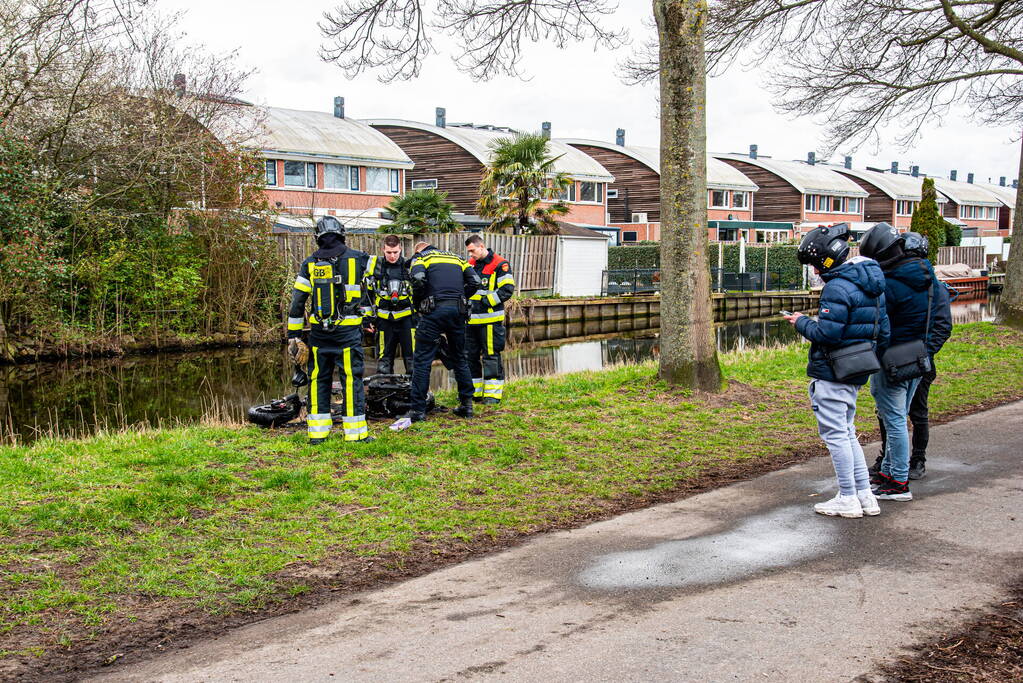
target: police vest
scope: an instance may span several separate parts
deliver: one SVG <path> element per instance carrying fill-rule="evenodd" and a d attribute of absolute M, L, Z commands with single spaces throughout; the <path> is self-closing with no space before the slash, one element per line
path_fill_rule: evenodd
<path fill-rule="evenodd" d="M 502 323 L 505 319 L 504 304 L 499 297 L 497 291 L 502 287 L 510 285 L 514 286 L 514 280 L 507 266 L 502 268 L 502 264 L 507 264 L 507 260 L 495 253 L 490 262 L 483 267 L 481 276 L 482 282 L 482 288 L 469 299 L 474 303 L 468 324 L 475 325 Z M 469 263 L 475 267 L 475 259 L 471 259 Z"/>

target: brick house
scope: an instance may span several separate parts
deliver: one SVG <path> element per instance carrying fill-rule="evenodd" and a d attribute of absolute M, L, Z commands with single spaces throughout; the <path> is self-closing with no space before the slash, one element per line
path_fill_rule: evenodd
<path fill-rule="evenodd" d="M 1003 231 L 1000 227 L 1000 212 L 1005 204 L 993 192 L 973 183 L 973 173 L 968 174 L 967 183 L 955 180 L 956 172 L 952 171 L 952 179 L 934 178 L 936 189 L 949 199 L 942 207 L 942 215 L 951 222 L 955 222 L 962 227 L 964 237 L 975 237 L 1008 236 L 1008 227 Z"/>
<path fill-rule="evenodd" d="M 1015 215 L 1015 207 L 1017 188 L 1004 184 L 1005 179 L 1001 178 L 1003 184 L 998 185 L 990 184 L 978 184 L 978 186 L 994 195 L 1002 204 L 998 213 L 998 225 L 999 235 L 1004 236 L 1008 236 L 1012 234 L 1012 228 Z"/>
<path fill-rule="evenodd" d="M 864 222 L 864 204 L 869 194 L 856 183 L 826 165 L 815 163 L 812 153 L 806 161 L 776 159 L 757 155 L 755 146 L 751 146 L 751 154 L 714 154 L 714 157 L 737 169 L 759 186 L 752 214 L 754 221 L 793 222 L 800 234 L 819 225 L 841 222 L 860 223 Z"/>
<path fill-rule="evenodd" d="M 389 138 L 364 123 L 344 117 L 343 99 L 337 98 L 334 113 L 263 107 L 262 131 L 252 143 L 265 159 L 266 192 L 271 205 L 284 213 L 300 216 L 332 215 L 349 216 L 362 214 L 376 215 L 396 196 L 400 195 L 405 184 L 405 176 L 413 167 L 412 160 Z"/>
<path fill-rule="evenodd" d="M 480 184 L 490 157 L 490 143 L 516 134 L 513 129 L 465 124 L 447 124 L 441 109 L 436 125 L 405 120 L 375 119 L 364 121 L 396 144 L 414 161 L 414 168 L 406 177 L 405 190 L 433 188 L 448 193 L 447 200 L 453 204 L 457 213 L 476 214 Z M 550 140 L 550 154 L 558 158 L 554 167 L 556 171 L 566 173 L 573 181 L 564 198 L 571 210 L 559 220 L 585 226 L 607 226 L 606 187 L 615 179 L 600 163 L 576 149 L 556 140 Z"/>
<path fill-rule="evenodd" d="M 922 184 L 925 177 L 918 174 L 916 166 L 910 174 L 898 172 L 898 165 L 893 162 L 891 173 L 874 169 L 853 169 L 850 162 L 848 166 L 839 167 L 831 166 L 834 170 L 853 181 L 869 194 L 865 202 L 864 219 L 867 223 L 885 222 L 898 228 L 903 232 L 910 230 L 912 215 L 922 198 Z M 940 212 L 948 199 L 938 191 L 937 198 Z"/>
<path fill-rule="evenodd" d="M 597 159 L 615 178 L 615 182 L 608 186 L 608 204 L 609 224 L 621 229 L 621 243 L 649 240 L 660 241 L 660 157 L 659 148 L 619 144 L 624 142 L 624 131 L 619 131 L 618 142 L 612 143 L 587 139 L 567 138 L 559 140 Z M 708 220 L 752 221 L 753 194 L 760 188 L 737 170 L 709 156 L 707 164 L 708 208 Z M 718 230 L 708 228 L 709 239 L 718 240 Z"/>

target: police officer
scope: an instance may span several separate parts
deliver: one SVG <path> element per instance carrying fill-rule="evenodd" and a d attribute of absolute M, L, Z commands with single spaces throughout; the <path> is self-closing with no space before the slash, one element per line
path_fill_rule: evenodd
<path fill-rule="evenodd" d="M 366 419 L 363 379 L 362 318 L 371 312 L 369 297 L 364 294 L 363 282 L 368 261 L 368 254 L 346 247 L 344 226 L 334 216 L 325 216 L 317 221 L 314 233 L 319 248 L 300 265 L 294 286 L 288 321 L 289 354 L 297 362 L 307 353 L 310 384 L 307 424 L 310 445 L 324 443 L 331 429 L 331 391 L 334 367 L 338 367 L 344 391 L 343 420 L 343 437 L 345 441 L 370 441 Z M 311 297 L 309 348 L 300 339 L 307 300 Z"/>
<path fill-rule="evenodd" d="M 470 298 L 472 308 L 468 324 L 466 345 L 474 386 L 474 400 L 488 404 L 499 404 L 503 396 L 504 374 L 501 353 L 504 349 L 506 336 L 504 304 L 514 293 L 515 282 L 508 261 L 488 249 L 480 235 L 473 235 L 464 242 L 471 257 L 469 261 L 482 280 L 482 289 Z"/>
<path fill-rule="evenodd" d="M 375 316 L 375 331 L 378 335 L 377 353 L 378 357 L 377 371 L 382 374 L 392 374 L 394 370 L 394 360 L 397 350 L 401 349 L 406 374 L 411 374 L 414 345 L 414 316 L 409 268 L 409 262 L 403 257 L 400 239 L 394 235 L 387 235 L 383 241 L 383 259 L 373 256 L 369 258 L 368 284 L 373 301 Z"/>
<path fill-rule="evenodd" d="M 390 427 L 394 430 L 405 429 L 415 422 L 425 419 L 426 402 L 432 365 L 443 335 L 447 338 L 447 348 L 458 385 L 459 405 L 454 411 L 456 415 L 467 418 L 473 417 L 473 386 L 465 352 L 465 325 L 468 308 L 467 299 L 476 293 L 481 283 L 476 271 L 457 255 L 439 250 L 425 242 L 420 242 L 412 259 L 410 269 L 414 303 L 420 315 L 415 337 L 416 341 L 409 412 Z"/>

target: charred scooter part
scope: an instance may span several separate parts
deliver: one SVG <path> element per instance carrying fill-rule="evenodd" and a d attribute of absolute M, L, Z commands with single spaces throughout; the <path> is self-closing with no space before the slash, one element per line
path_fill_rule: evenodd
<path fill-rule="evenodd" d="M 247 421 L 265 428 L 279 427 L 293 420 L 298 417 L 305 402 L 296 392 L 282 398 L 272 400 L 267 404 L 250 407 L 247 412 Z M 299 388 L 309 383 L 308 375 L 302 367 L 295 365 L 295 371 L 290 383 L 295 387 Z"/>

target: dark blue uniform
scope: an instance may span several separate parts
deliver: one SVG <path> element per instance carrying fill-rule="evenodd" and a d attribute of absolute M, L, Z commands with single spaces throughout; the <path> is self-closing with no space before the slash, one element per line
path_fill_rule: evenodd
<path fill-rule="evenodd" d="M 465 350 L 466 300 L 480 288 L 482 282 L 475 270 L 464 260 L 455 254 L 439 251 L 431 245 L 418 252 L 412 259 L 410 269 L 414 300 L 421 313 L 415 336 L 415 351 L 409 417 L 421 420 L 425 413 L 431 366 L 441 342 L 441 335 L 445 335 L 448 341 L 447 349 L 457 382 L 459 399 L 462 406 L 471 405 L 474 390 Z"/>

